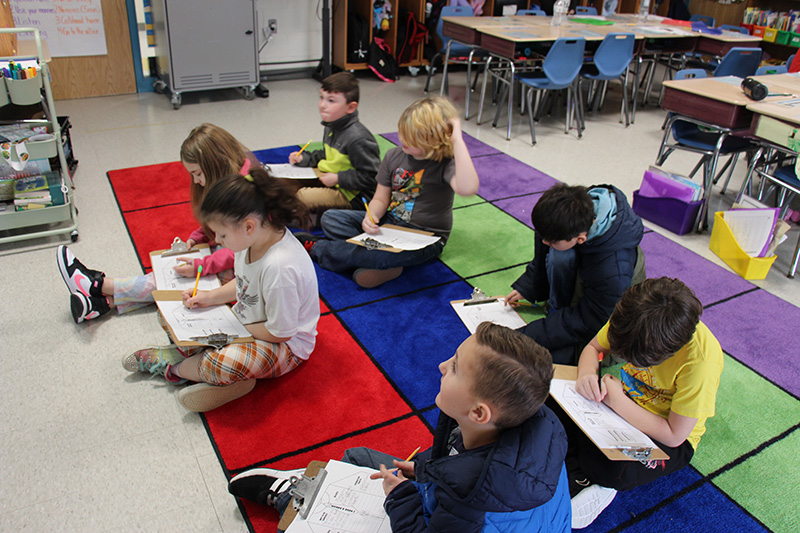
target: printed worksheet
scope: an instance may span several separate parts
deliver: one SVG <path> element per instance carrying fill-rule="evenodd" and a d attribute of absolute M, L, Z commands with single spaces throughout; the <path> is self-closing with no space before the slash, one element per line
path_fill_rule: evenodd
<path fill-rule="evenodd" d="M 306 520 L 298 514 L 287 529 L 285 533 L 391 533 L 390 521 L 383 507 L 385 496 L 380 479 L 372 480 L 368 478 L 375 470 L 337 461 L 331 459 L 325 468 L 327 473 Z"/>
<path fill-rule="evenodd" d="M 526 325 L 526 323 L 516 311 L 513 307 L 504 305 L 504 299 L 499 299 L 493 302 L 469 305 L 464 305 L 466 302 L 451 302 L 451 305 L 467 328 L 470 333 L 475 333 L 479 324 L 484 321 L 488 321 L 500 325 L 515 329 Z"/>
<path fill-rule="evenodd" d="M 371 243 L 378 249 L 383 248 L 392 248 L 396 250 L 417 250 L 425 247 L 438 241 L 440 237 L 433 235 L 427 235 L 386 226 L 380 226 L 380 233 L 374 234 L 363 233 L 347 240 L 354 243 L 356 241 L 369 248 Z"/>
<path fill-rule="evenodd" d="M 214 334 L 221 333 L 237 337 L 247 337 L 251 335 L 228 306 L 224 305 L 194 309 L 189 309 L 184 306 L 182 301 L 173 301 L 155 300 L 164 318 L 169 323 L 177 341 L 191 341 L 193 337 L 202 337 Z"/>
<path fill-rule="evenodd" d="M 297 179 L 315 179 L 317 176 L 312 167 L 300 167 L 290 164 L 271 164 L 269 165 L 265 165 L 265 167 L 273 177 Z"/>
<path fill-rule="evenodd" d="M 198 249 L 194 249 L 179 256 L 173 256 L 163 257 L 157 254 L 151 254 L 151 259 L 152 269 L 155 279 L 157 289 L 162 290 L 178 290 L 182 291 L 194 288 L 196 278 L 181 276 L 175 272 L 174 267 L 179 264 L 178 257 L 184 257 L 199 258 L 207 256 L 211 253 L 209 248 L 202 248 Z M 198 290 L 202 291 L 206 291 L 221 287 L 221 285 L 216 275 L 209 275 L 207 276 L 201 276 L 198 283 Z"/>
<path fill-rule="evenodd" d="M 583 430 L 590 439 L 601 449 L 630 448 L 656 448 L 655 444 L 649 437 L 626 421 L 605 404 L 592 401 L 579 394 L 575 389 L 575 380 L 552 379 L 550 393 L 559 404 Z"/>

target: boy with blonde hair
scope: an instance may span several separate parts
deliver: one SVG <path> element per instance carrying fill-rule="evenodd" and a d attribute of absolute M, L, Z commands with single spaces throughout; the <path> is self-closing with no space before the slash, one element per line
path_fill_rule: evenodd
<path fill-rule="evenodd" d="M 398 124 L 401 145 L 388 151 L 382 162 L 377 175 L 378 186 L 367 213 L 342 210 L 330 210 L 322 215 L 321 226 L 327 239 L 304 233 L 295 234 L 305 246 L 314 261 L 326 269 L 338 272 L 353 272 L 353 278 L 361 287 L 372 288 L 399 277 L 404 267 L 420 264 L 435 258 L 442 252 L 452 227 L 452 211 L 454 195 L 469 196 L 477 193 L 479 181 L 464 140 L 456 110 L 448 100 L 440 97 L 427 97 L 414 102 L 403 113 Z M 434 233 L 439 240 L 418 250 L 408 250 L 397 253 L 370 249 L 345 241 L 364 232 L 374 234 L 379 233 L 379 224 L 390 224 Z"/>
<path fill-rule="evenodd" d="M 382 478 L 386 497 L 384 505 L 394 531 L 426 531 L 465 533 L 484 531 L 503 532 L 570 532 L 570 513 L 567 478 L 563 460 L 566 449 L 566 439 L 562 426 L 552 411 L 543 404 L 548 394 L 553 372 L 552 360 L 548 351 L 521 333 L 485 321 L 459 347 L 454 356 L 438 365 L 442 374 L 440 390 L 435 401 L 441 412 L 432 447 L 407 462 L 363 447 L 346 450 L 343 461 L 380 470 L 372 478 Z M 290 500 L 288 493 L 290 473 L 256 467 L 231 479 L 229 490 L 234 495 L 272 506 L 283 512 Z"/>

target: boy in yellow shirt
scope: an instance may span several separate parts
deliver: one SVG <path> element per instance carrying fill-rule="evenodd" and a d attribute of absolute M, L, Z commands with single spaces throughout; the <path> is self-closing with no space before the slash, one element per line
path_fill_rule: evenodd
<path fill-rule="evenodd" d="M 700 320 L 702 305 L 691 290 L 678 279 L 658 278 L 645 281 L 628 289 L 616 306 L 608 322 L 582 351 L 578 364 L 577 391 L 586 398 L 606 404 L 631 424 L 649 436 L 670 458 L 665 461 L 610 461 L 562 412 L 557 411 L 568 433 L 569 449 L 566 460 L 570 478 L 573 513 L 573 528 L 587 527 L 613 499 L 617 490 L 629 490 L 681 469 L 689 463 L 705 429 L 705 420 L 714 415 L 716 394 L 723 366 L 723 354 L 719 342 Z M 626 361 L 621 371 L 621 380 L 608 373 L 598 380 L 599 356 L 602 352 Z"/>

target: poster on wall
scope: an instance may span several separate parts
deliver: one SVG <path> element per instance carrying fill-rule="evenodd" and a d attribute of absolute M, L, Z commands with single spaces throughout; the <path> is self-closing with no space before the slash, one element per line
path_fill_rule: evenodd
<path fill-rule="evenodd" d="M 107 51 L 101 0 L 10 0 L 15 27 L 34 27 L 39 29 L 43 41 L 46 41 L 52 57 L 64 57 L 106 55 Z M 25 34 L 20 34 L 20 39 L 26 39 Z"/>

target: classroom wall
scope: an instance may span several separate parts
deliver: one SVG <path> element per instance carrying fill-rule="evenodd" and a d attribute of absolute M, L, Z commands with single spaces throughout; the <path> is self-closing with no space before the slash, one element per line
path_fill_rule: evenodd
<path fill-rule="evenodd" d="M 269 19 L 277 19 L 278 31 L 260 53 L 261 71 L 300 69 L 307 67 L 316 67 L 322 54 L 322 24 L 321 20 L 322 0 L 256 0 L 259 33 L 259 44 L 264 42 L 263 28 L 267 28 Z M 343 3 L 333 0 L 329 0 L 331 16 L 336 5 Z"/>

